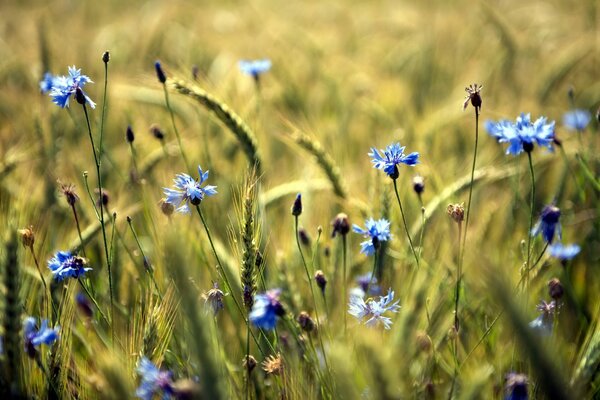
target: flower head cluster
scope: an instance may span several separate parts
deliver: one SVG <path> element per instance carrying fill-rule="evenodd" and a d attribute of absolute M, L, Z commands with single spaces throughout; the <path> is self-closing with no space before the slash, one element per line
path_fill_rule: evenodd
<path fill-rule="evenodd" d="M 580 246 L 576 244 L 563 245 L 562 243 L 557 243 L 549 246 L 549 251 L 551 256 L 560 260 L 565 261 L 573 259 L 581 250 Z"/>
<path fill-rule="evenodd" d="M 568 112 L 563 115 L 563 124 L 567 129 L 577 131 L 583 131 L 587 126 L 591 120 L 591 114 L 586 110 L 577 109 Z"/>
<path fill-rule="evenodd" d="M 46 73 L 43 79 L 40 83 L 40 88 L 43 93 L 48 93 L 53 98 L 53 102 L 63 108 L 68 107 L 70 97 L 77 94 L 75 93 L 79 90 L 85 101 L 83 102 L 89 104 L 91 108 L 95 108 L 95 103 L 82 91 L 85 84 L 94 82 L 87 76 L 81 74 L 81 69 L 77 69 L 74 65 L 68 68 L 69 73 L 68 76 L 54 76 L 50 73 Z"/>
<path fill-rule="evenodd" d="M 163 399 L 168 399 L 174 392 L 172 377 L 172 373 L 169 371 L 160 371 L 147 357 L 142 357 L 137 367 L 137 371 L 141 378 L 140 386 L 136 390 L 136 397 L 146 400 L 152 400 L 156 393 L 163 393 Z"/>
<path fill-rule="evenodd" d="M 386 147 L 385 151 L 382 148 L 381 153 L 373 147 L 368 155 L 372 158 L 372 162 L 375 168 L 383 170 L 385 173 L 393 179 L 397 179 L 399 175 L 398 164 L 405 164 L 411 166 L 418 164 L 419 152 L 414 152 L 407 155 L 404 154 L 405 146 L 401 146 L 400 143 L 395 143 Z"/>
<path fill-rule="evenodd" d="M 554 205 L 546 205 L 543 209 L 540 216 L 540 219 L 533 229 L 531 233 L 534 237 L 541 233 L 544 239 L 548 243 L 552 243 L 552 242 L 556 233 L 560 241 L 562 238 L 561 226 L 559 220 L 561 213 L 559 208 Z"/>
<path fill-rule="evenodd" d="M 390 232 L 390 222 L 383 218 L 376 221 L 372 218 L 368 218 L 365 222 L 366 230 L 355 224 L 353 226 L 353 231 L 362 235 L 368 239 L 361 243 L 361 253 L 368 255 L 372 255 L 379 246 L 381 242 L 390 240 L 392 236 Z"/>
<path fill-rule="evenodd" d="M 250 61 L 244 60 L 239 61 L 239 67 L 242 72 L 251 76 L 256 80 L 258 80 L 260 75 L 270 70 L 272 65 L 271 61 L 268 59 L 263 59 L 261 60 L 254 60 Z"/>
<path fill-rule="evenodd" d="M 281 293 L 281 289 L 272 289 L 262 294 L 258 294 L 254 296 L 254 303 L 251 311 L 249 315 L 249 320 L 256 326 L 263 329 L 270 330 L 274 329 L 277 321 L 277 316 L 281 317 L 285 314 L 285 310 L 279 300 L 279 297 Z"/>
<path fill-rule="evenodd" d="M 189 202 L 190 203 L 195 206 L 200 204 L 205 196 L 211 196 L 217 193 L 216 186 L 208 185 L 202 188 L 201 185 L 208 179 L 209 173 L 208 169 L 204 173 L 200 166 L 198 166 L 199 177 L 199 181 L 194 180 L 192 177 L 184 173 L 177 174 L 174 180 L 175 186 L 174 184 L 175 189 L 163 188 L 164 193 L 166 196 L 165 202 L 177 207 L 175 211 L 185 214 L 190 214 Z"/>
<path fill-rule="evenodd" d="M 534 320 L 529 323 L 529 326 L 533 329 L 537 331 L 542 335 L 545 336 L 549 335 L 552 331 L 553 323 L 553 316 L 556 311 L 556 304 L 554 300 L 549 303 L 542 301 L 536 308 L 541 314 Z"/>
<path fill-rule="evenodd" d="M 364 319 L 364 324 L 368 326 L 375 326 L 378 322 L 382 324 L 385 329 L 390 329 L 392 322 L 391 318 L 384 316 L 384 313 L 389 312 L 397 313 L 400 309 L 399 300 L 394 302 L 394 292 L 389 289 L 386 296 L 380 296 L 379 301 L 369 297 L 365 302 L 364 297 L 353 295 L 350 299 L 348 312 L 355 317 L 362 323 Z"/>
<path fill-rule="evenodd" d="M 546 123 L 546 117 L 541 117 L 532 123 L 529 114 L 522 113 L 514 122 L 506 120 L 502 120 L 497 122 L 487 120 L 485 126 L 489 134 L 497 139 L 499 143 L 510 143 L 505 154 L 510 154 L 517 155 L 524 151 L 529 152 L 533 150 L 534 142 L 541 146 L 546 147 L 551 151 L 553 150 L 552 145 L 555 133 L 554 130 L 555 122 Z"/>
<path fill-rule="evenodd" d="M 68 251 L 58 251 L 53 258 L 48 261 L 48 267 L 57 281 L 61 281 L 68 277 L 78 278 L 93 268 L 86 268 L 86 261 L 85 259 L 75 255 Z"/>
<path fill-rule="evenodd" d="M 52 328 L 48 328 L 48 320 L 44 319 L 42 321 L 40 329 L 38 331 L 35 317 L 27 317 L 23 323 L 24 344 L 25 350 L 30 357 L 34 358 L 37 352 L 36 348 L 42 344 L 51 345 L 59 338 L 59 327 Z"/>

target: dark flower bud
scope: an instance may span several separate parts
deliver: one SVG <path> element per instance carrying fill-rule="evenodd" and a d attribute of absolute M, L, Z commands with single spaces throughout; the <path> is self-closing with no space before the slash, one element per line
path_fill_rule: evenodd
<path fill-rule="evenodd" d="M 323 250 L 323 253 L 325 257 L 330 257 L 331 252 L 330 247 L 326 245 Z"/>
<path fill-rule="evenodd" d="M 195 80 L 197 80 L 199 72 L 199 67 L 197 65 L 193 65 L 192 68 L 192 78 Z"/>
<path fill-rule="evenodd" d="M 302 204 L 301 195 L 302 194 L 298 193 L 296 198 L 291 209 L 291 212 L 293 216 L 298 216 L 302 214 L 302 209 L 303 211 Z"/>
<path fill-rule="evenodd" d="M 529 142 L 523 142 L 523 149 L 525 152 L 530 153 L 534 148 L 534 144 Z"/>
<path fill-rule="evenodd" d="M 90 301 L 86 295 L 80 292 L 76 295 L 76 303 L 80 311 L 84 316 L 88 318 L 92 318 L 93 316 L 93 309 L 92 305 Z"/>
<path fill-rule="evenodd" d="M 247 369 L 250 372 L 252 372 L 255 368 L 257 364 L 257 362 L 255 358 L 251 355 L 248 355 L 244 357 L 243 363 L 243 367 Z"/>
<path fill-rule="evenodd" d="M 105 51 L 103 54 L 102 59 L 102 60 L 106 65 L 110 60 L 110 55 L 109 51 Z"/>
<path fill-rule="evenodd" d="M 556 135 L 556 133 L 553 138 L 553 143 L 558 146 L 562 146 L 562 142 Z"/>
<path fill-rule="evenodd" d="M 134 138 L 134 133 L 130 125 L 127 127 L 126 134 L 126 138 L 127 142 L 131 143 L 134 141 L 135 137 Z"/>
<path fill-rule="evenodd" d="M 394 171 L 390 174 L 389 175 L 391 179 L 396 180 L 399 176 L 399 170 L 396 163 L 395 165 L 394 163 Z"/>
<path fill-rule="evenodd" d="M 167 216 L 168 216 L 172 215 L 175 209 L 174 205 L 165 201 L 165 199 L 162 199 L 160 203 L 160 207 L 163 214 Z"/>
<path fill-rule="evenodd" d="M 548 283 L 549 293 L 550 297 L 554 299 L 554 300 L 558 300 L 562 297 L 564 293 L 564 289 L 562 284 L 561 283 L 558 278 L 552 278 Z"/>
<path fill-rule="evenodd" d="M 155 68 L 158 79 L 160 83 L 165 84 L 166 82 L 166 76 L 162 68 L 160 61 L 156 61 L 155 64 Z"/>
<path fill-rule="evenodd" d="M 195 206 L 197 206 L 201 204 L 202 199 L 198 197 L 192 197 L 194 198 L 190 198 L 190 203 Z"/>
<path fill-rule="evenodd" d="M 300 228 L 298 232 L 298 236 L 301 243 L 305 246 L 310 246 L 311 240 L 310 236 L 309 236 L 307 231 L 303 228 Z"/>
<path fill-rule="evenodd" d="M 335 237 L 338 233 L 343 236 L 347 235 L 350 230 L 350 225 L 348 216 L 344 213 L 339 213 L 332 222 L 333 229 L 332 233 L 332 237 Z"/>
<path fill-rule="evenodd" d="M 308 313 L 304 311 L 303 311 L 298 315 L 297 320 L 298 324 L 300 325 L 301 329 L 307 332 L 311 332 L 314 330 L 315 326 L 314 321 L 313 321 Z"/>
<path fill-rule="evenodd" d="M 165 136 L 158 124 L 152 124 L 150 127 L 150 131 L 156 139 L 163 141 L 161 140 L 163 140 Z"/>
<path fill-rule="evenodd" d="M 424 191 L 425 187 L 424 178 L 418 175 L 414 177 L 412 181 L 413 185 L 413 190 L 414 190 L 416 194 L 420 196 Z"/>
<path fill-rule="evenodd" d="M 281 303 L 279 302 L 277 302 L 274 306 L 274 312 L 277 316 L 281 317 L 285 315 L 285 309 Z"/>
<path fill-rule="evenodd" d="M 68 203 L 72 208 L 78 200 L 79 198 L 75 192 L 75 190 L 74 192 L 75 186 L 70 184 L 68 185 L 61 184 L 61 191 L 65 197 Z"/>
<path fill-rule="evenodd" d="M 98 207 L 99 207 L 101 203 L 103 207 L 107 207 L 108 203 L 109 203 L 110 197 L 109 193 L 103 188 L 100 192 L 97 187 L 95 190 L 94 188 L 94 192 L 98 197 L 96 203 Z"/>
<path fill-rule="evenodd" d="M 146 271 L 152 272 L 153 269 L 149 259 L 148 258 L 144 256 L 143 259 L 143 264 Z"/>
<path fill-rule="evenodd" d="M 505 394 L 507 399 L 528 399 L 528 379 L 526 375 L 522 374 L 513 373 L 509 373 L 506 377 L 505 382 Z"/>
<path fill-rule="evenodd" d="M 35 242 L 35 237 L 32 226 L 28 227 L 30 228 L 26 228 L 18 230 L 18 232 L 21 238 L 22 245 L 25 247 L 32 248 Z"/>
<path fill-rule="evenodd" d="M 574 88 L 573 86 L 569 86 L 567 90 L 567 96 L 568 94 L 569 101 L 573 102 L 574 100 Z"/>
<path fill-rule="evenodd" d="M 85 95 L 81 89 L 82 88 L 77 87 L 76 89 L 75 96 L 77 103 L 79 103 L 81 105 L 85 105 L 86 101 Z"/>
<path fill-rule="evenodd" d="M 321 289 L 322 293 L 324 293 L 326 285 L 327 285 L 327 280 L 322 270 L 317 270 L 315 273 L 314 278 L 316 282 L 318 287 Z"/>

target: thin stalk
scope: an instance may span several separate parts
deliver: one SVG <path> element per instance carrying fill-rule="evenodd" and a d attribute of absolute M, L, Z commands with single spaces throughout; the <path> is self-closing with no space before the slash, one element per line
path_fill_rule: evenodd
<path fill-rule="evenodd" d="M 246 400 L 250 399 L 250 369 L 246 363 L 246 381 L 245 384 L 246 389 L 245 392 L 245 396 Z M 250 350 L 250 327 L 251 326 L 247 325 L 246 344 L 246 362 L 247 364 L 249 362 Z"/>
<path fill-rule="evenodd" d="M 347 299 L 346 285 L 347 273 L 347 236 L 345 233 L 342 237 L 342 243 L 343 249 L 342 247 L 343 263 L 343 279 L 342 283 L 344 312 L 343 310 L 344 318 L 344 335 L 347 336 L 347 314 L 345 310 Z"/>
<path fill-rule="evenodd" d="M 88 297 L 91 299 L 95 306 L 98 311 L 104 320 L 108 325 L 112 325 L 100 308 L 94 296 L 92 296 L 92 295 L 87 287 L 84 283 L 81 278 L 77 278 L 81 286 L 84 290 Z"/>
<path fill-rule="evenodd" d="M 393 179 L 394 187 L 395 194 L 398 202 L 401 213 L 402 218 L 406 234 L 408 238 L 410 246 L 414 256 L 417 266 L 418 269 L 420 265 L 419 262 L 419 258 L 415 250 L 407 225 L 402 205 L 399 194 L 398 192 L 396 179 Z"/>
<path fill-rule="evenodd" d="M 175 120 L 174 114 L 170 104 L 167 87 L 166 88 L 166 83 L 163 83 L 163 87 L 167 109 L 169 110 L 170 117 L 172 124 L 178 143 L 180 150 L 185 166 L 188 171 L 191 171 L 190 165 L 183 149 L 183 148 L 179 132 L 176 125 Z"/>
<path fill-rule="evenodd" d="M 471 178 L 469 188 L 469 194 L 466 215 L 464 234 L 462 240 L 462 248 L 460 251 L 460 264 L 462 265 L 463 260 L 465 251 L 467 234 L 469 222 L 471 206 L 474 177 L 477 156 L 478 144 L 479 128 L 478 130 L 479 122 L 479 108 L 474 106 L 475 112 L 475 144 L 473 156 L 473 160 L 471 172 Z"/>
<path fill-rule="evenodd" d="M 103 237 L 103 241 L 108 273 L 109 283 L 109 290 L 111 306 L 111 323 L 113 317 L 114 303 L 112 282 L 112 278 L 110 258 L 108 248 L 108 244 L 104 218 L 103 201 L 102 197 L 103 193 L 100 166 L 100 162 L 96 150 L 93 137 L 88 113 L 86 103 L 82 103 L 82 107 L 84 112 L 87 125 L 88 131 L 96 168 L 98 183 L 98 188 L 100 199 L 99 203 L 100 210 L 99 214 L 102 233 Z M 112 336 L 114 340 L 114 327 L 112 323 L 111 324 Z"/>
<path fill-rule="evenodd" d="M 50 293 L 44 277 L 41 270 L 37 257 L 34 250 L 33 245 L 29 246 L 28 246 L 33 257 L 37 269 L 44 287 L 44 294 L 47 311 L 49 317 L 51 316 L 49 307 L 51 303 L 52 309 L 55 313 L 56 311 L 54 308 L 54 304 L 52 300 L 52 296 L 48 293 Z"/>
<path fill-rule="evenodd" d="M 315 309 L 315 316 L 317 321 L 317 325 L 320 329 L 321 327 L 318 309 L 312 281 L 309 271 L 301 246 L 299 239 L 298 220 L 298 215 L 294 216 L 295 225 L 295 236 L 296 242 L 308 280 Z M 331 373 L 329 366 L 321 334 L 319 334 L 319 340 L 325 363 L 328 372 Z"/>
<path fill-rule="evenodd" d="M 104 80 L 103 101 L 100 126 L 99 145 L 99 163 L 101 163 L 103 152 L 103 139 L 104 127 L 105 115 L 107 107 L 106 105 L 107 97 L 108 72 L 108 62 L 104 62 L 105 69 Z"/>
<path fill-rule="evenodd" d="M 458 224 L 458 255 L 459 261 L 458 259 L 457 273 L 455 293 L 454 318 L 454 328 L 458 334 L 459 328 L 459 322 L 458 311 L 460 295 L 460 289 L 462 278 L 462 266 L 460 261 L 461 253 L 461 246 L 462 228 L 462 224 L 460 221 Z M 455 350 L 455 358 L 456 356 L 456 348 Z"/>
<path fill-rule="evenodd" d="M 422 258 L 423 244 L 424 231 L 426 222 L 426 218 L 425 213 L 426 210 L 423 204 L 423 200 L 420 194 L 419 197 L 421 208 L 421 214 L 422 218 L 420 235 L 419 240 L 419 259 L 421 259 Z"/>
<path fill-rule="evenodd" d="M 529 228 L 527 233 L 528 239 L 527 250 L 526 281 L 527 292 L 529 288 L 529 274 L 531 258 L 531 254 L 532 250 L 531 247 L 531 243 L 533 223 L 534 210 L 535 192 L 535 177 L 532 159 L 531 152 L 527 152 L 528 156 L 529 165 L 531 176 L 532 187 L 531 192 L 530 207 L 530 211 Z"/>
<path fill-rule="evenodd" d="M 85 250 L 84 243 L 82 236 L 80 225 L 78 217 L 75 206 L 73 203 L 71 206 L 76 224 L 77 230 L 81 245 L 81 250 L 85 258 L 86 257 L 87 258 Z"/>
<path fill-rule="evenodd" d="M 153 273 L 152 268 L 146 256 L 140 243 L 136 232 L 131 222 L 132 221 L 131 217 L 127 216 L 127 221 L 131 231 L 133 235 L 137 245 L 143 258 L 143 264 L 144 268 L 147 272 L 153 282 L 158 295 L 161 301 L 163 300 L 162 294 L 156 281 Z"/>
<path fill-rule="evenodd" d="M 371 286 L 375 276 L 375 272 L 377 267 L 379 250 L 378 246 L 377 245 L 374 254 L 374 259 L 373 268 L 370 279 L 368 283 L 366 288 L 365 295 L 366 296 L 368 297 Z"/>

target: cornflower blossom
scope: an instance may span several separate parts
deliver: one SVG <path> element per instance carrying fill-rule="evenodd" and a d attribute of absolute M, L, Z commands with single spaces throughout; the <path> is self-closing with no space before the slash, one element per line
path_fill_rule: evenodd
<path fill-rule="evenodd" d="M 211 196 L 217 193 L 216 186 L 208 185 L 202 188 L 201 185 L 208 179 L 209 173 L 208 169 L 205 173 L 199 165 L 198 167 L 199 177 L 199 181 L 194 180 L 191 176 L 184 173 L 177 174 L 174 180 L 175 186 L 174 184 L 175 189 L 163 188 L 164 193 L 166 196 L 165 202 L 177 207 L 175 211 L 184 214 L 190 214 L 190 208 L 188 202 L 195 206 L 199 205 L 205 196 Z"/>
<path fill-rule="evenodd" d="M 554 300 L 549 303 L 542 301 L 536 308 L 541 314 L 534 320 L 529 323 L 530 327 L 541 334 L 542 336 L 546 336 L 551 334 L 553 326 L 553 316 L 556 311 L 556 303 Z"/>
<path fill-rule="evenodd" d="M 239 61 L 239 69 L 244 73 L 251 76 L 256 80 L 258 80 L 260 75 L 270 70 L 272 65 L 271 61 L 268 59 L 263 59 L 261 60 L 254 60 L 250 61 L 244 60 Z"/>
<path fill-rule="evenodd" d="M 559 208 L 554 205 L 546 205 L 541 212 L 540 218 L 536 225 L 532 230 L 531 235 L 536 236 L 541 233 L 543 238 L 547 243 L 551 244 L 556 233 L 560 241 L 562 238 L 562 229 L 559 220 L 561 213 Z"/>
<path fill-rule="evenodd" d="M 254 303 L 251 311 L 249 315 L 249 320 L 257 327 L 268 330 L 272 330 L 276 327 L 277 317 L 284 316 L 285 312 L 283 307 L 279 300 L 281 289 L 272 289 L 262 294 L 256 294 L 254 297 Z"/>
<path fill-rule="evenodd" d="M 388 145 L 385 150 L 381 149 L 381 154 L 377 149 L 373 147 L 368 155 L 372 158 L 372 162 L 375 168 L 382 170 L 393 179 L 397 179 L 399 175 L 398 164 L 405 164 L 411 166 L 418 164 L 419 152 L 414 152 L 407 155 L 404 154 L 405 146 L 401 146 L 399 142 L 394 144 Z"/>
<path fill-rule="evenodd" d="M 46 72 L 43 78 L 39 83 L 40 90 L 42 94 L 45 94 L 50 92 L 54 86 L 57 78 L 57 76 L 55 76 L 49 72 Z"/>
<path fill-rule="evenodd" d="M 38 331 L 35 317 L 27 317 L 23 323 L 24 347 L 29 357 L 34 358 L 37 352 L 37 348 L 42 344 L 51 345 L 58 339 L 59 335 L 58 333 L 60 328 L 58 326 L 54 328 L 48 328 L 48 320 L 44 319 L 42 321 L 40 329 Z"/>
<path fill-rule="evenodd" d="M 83 86 L 87 83 L 94 83 L 88 76 L 81 74 L 81 69 L 77 69 L 74 65 L 68 68 L 69 72 L 69 76 L 55 76 L 52 87 L 49 94 L 53 98 L 53 102 L 63 108 L 68 107 L 70 97 L 76 93 L 77 89 L 80 89 L 86 101 L 92 109 L 95 108 L 95 104 L 83 90 Z"/>
<path fill-rule="evenodd" d="M 535 122 L 531 122 L 530 114 L 521 113 L 517 118 L 515 123 L 507 120 L 503 120 L 496 122 L 488 120 L 485 124 L 486 129 L 490 135 L 496 138 L 499 143 L 509 143 L 506 154 L 517 155 L 524 151 L 531 152 L 535 142 L 539 146 L 546 147 L 551 151 L 553 151 L 554 130 L 555 122 L 546 123 L 546 117 L 540 117 Z"/>
<path fill-rule="evenodd" d="M 174 393 L 172 374 L 170 371 L 162 371 L 153 364 L 149 359 L 144 356 L 141 358 L 137 368 L 137 371 L 141 378 L 140 386 L 136 390 L 136 397 L 146 400 L 152 400 L 156 393 L 162 393 L 162 399 L 169 399 Z"/>
<path fill-rule="evenodd" d="M 557 243 L 549 246 L 549 252 L 551 256 L 560 260 L 565 261 L 573 259 L 581 250 L 580 246 L 576 244 L 563 245 L 562 243 Z"/>
<path fill-rule="evenodd" d="M 364 320 L 364 324 L 371 327 L 374 326 L 379 322 L 383 325 L 385 329 L 390 329 L 392 322 L 391 318 L 384 316 L 384 313 L 389 312 L 397 313 L 400 309 L 399 300 L 393 302 L 394 292 L 389 289 L 386 296 L 380 296 L 378 301 L 372 298 L 369 298 L 365 301 L 363 297 L 355 295 L 350 297 L 349 308 L 348 313 L 357 318 L 360 323 Z"/>
<path fill-rule="evenodd" d="M 86 263 L 85 259 L 75 255 L 68 251 L 58 251 L 53 258 L 48 261 L 48 267 L 51 271 L 55 280 L 60 281 L 70 277 L 77 278 L 84 275 L 84 274 L 93 268 L 85 268 Z"/>
<path fill-rule="evenodd" d="M 587 126 L 591 120 L 591 114 L 587 110 L 577 109 L 565 113 L 563 116 L 563 124 L 567 129 L 577 131 L 583 131 Z"/>
<path fill-rule="evenodd" d="M 383 218 L 376 221 L 372 218 L 368 218 L 365 222 L 366 230 L 355 224 L 353 226 L 353 231 L 362 235 L 368 239 L 361 243 L 361 253 L 362 253 L 368 256 L 374 254 L 376 249 L 379 248 L 380 242 L 390 240 L 392 236 L 390 232 L 390 222 Z"/>

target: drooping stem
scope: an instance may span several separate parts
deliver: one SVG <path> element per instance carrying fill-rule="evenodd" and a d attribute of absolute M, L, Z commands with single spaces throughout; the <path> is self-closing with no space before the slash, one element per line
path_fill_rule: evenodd
<path fill-rule="evenodd" d="M 400 198 L 397 187 L 397 184 L 396 179 L 393 179 L 394 189 L 401 213 L 401 215 L 406 234 L 417 265 L 417 268 L 419 268 L 419 258 L 416 252 L 409 232 L 406 221 L 405 216 Z"/>

